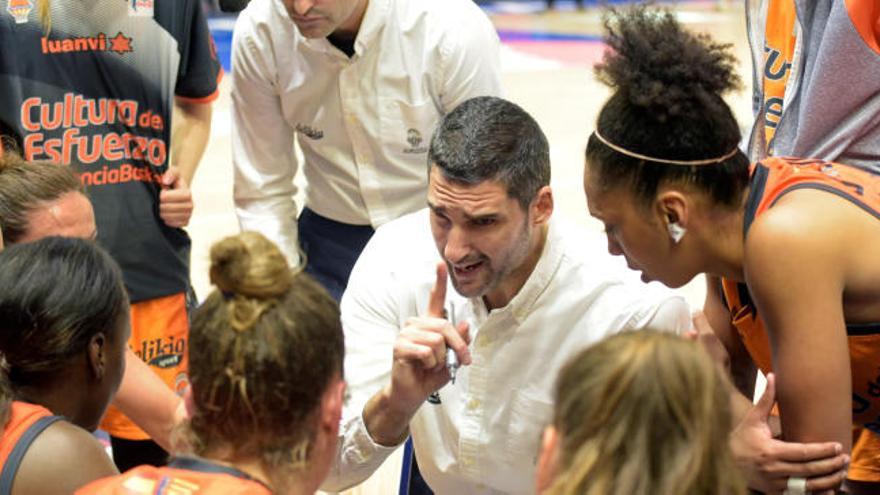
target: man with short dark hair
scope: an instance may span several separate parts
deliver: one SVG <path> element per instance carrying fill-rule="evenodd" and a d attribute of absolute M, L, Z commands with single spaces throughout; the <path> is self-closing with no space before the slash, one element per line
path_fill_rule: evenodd
<path fill-rule="evenodd" d="M 435 492 L 460 494 L 533 493 L 536 456 L 541 429 L 552 419 L 552 385 L 562 363 L 582 348 L 610 334 L 649 327 L 679 333 L 691 327 L 686 302 L 659 285 L 643 285 L 605 253 L 589 251 L 575 229 L 552 217 L 553 206 L 548 143 L 538 124 L 523 109 L 503 99 L 482 96 L 465 102 L 443 118 L 430 143 L 429 208 L 403 217 L 378 229 L 356 264 L 341 306 L 346 340 L 346 368 L 352 399 L 344 420 L 337 467 L 325 487 L 336 490 L 362 481 L 410 434 L 423 476 Z M 453 351 L 462 368 L 446 354 Z"/>

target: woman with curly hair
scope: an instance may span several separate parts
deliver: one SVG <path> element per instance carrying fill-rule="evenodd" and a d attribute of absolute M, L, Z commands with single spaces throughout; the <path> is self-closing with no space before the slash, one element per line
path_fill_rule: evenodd
<path fill-rule="evenodd" d="M 880 358 L 880 260 L 872 250 L 852 247 L 880 245 L 880 177 L 863 169 L 811 159 L 771 158 L 751 165 L 738 147 L 741 138 L 737 123 L 721 95 L 739 84 L 728 47 L 685 31 L 670 13 L 642 7 L 612 14 L 606 22 L 610 51 L 597 69 L 598 77 L 615 91 L 602 109 L 587 146 L 584 185 L 590 213 L 605 224 L 609 252 L 625 257 L 630 267 L 641 271 L 643 280 L 658 280 L 671 287 L 680 287 L 699 274 L 711 275 L 705 312 L 729 354 L 738 384 L 746 390 L 754 381 L 756 367 L 776 374 L 782 439 L 796 444 L 775 441 L 767 428 L 764 440 L 756 442 L 755 429 L 739 428 L 732 444 L 752 487 L 770 492 L 800 493 L 839 487 L 851 447 L 853 423 L 880 432 L 880 400 L 877 365 Z M 880 475 L 880 461 L 876 456 L 864 465 L 849 468 Z M 738 419 L 748 410 L 749 402 L 739 395 L 734 408 Z"/>

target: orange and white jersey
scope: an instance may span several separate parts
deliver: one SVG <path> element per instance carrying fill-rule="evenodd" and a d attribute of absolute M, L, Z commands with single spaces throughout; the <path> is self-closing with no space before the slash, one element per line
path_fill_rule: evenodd
<path fill-rule="evenodd" d="M 787 158 L 768 158 L 753 167 L 744 220 L 746 232 L 755 219 L 774 205 L 777 200 L 788 192 L 805 188 L 820 190 L 845 198 L 880 220 L 880 174 L 861 168 L 815 160 L 806 160 Z M 846 329 L 851 360 L 853 424 L 872 433 L 863 432 L 854 446 L 849 476 L 860 481 L 880 481 L 880 366 L 880 322 L 869 324 L 847 324 Z M 747 285 L 722 278 L 722 293 L 734 326 L 754 362 L 764 374 L 773 370 L 770 344 L 764 324 L 753 303 Z"/>
<path fill-rule="evenodd" d="M 778 199 L 788 192 L 805 188 L 820 190 L 845 198 L 880 220 L 880 174 L 855 167 L 815 160 L 805 160 L 773 157 L 756 164 L 752 170 L 751 189 L 747 202 L 744 222 L 746 231 L 755 219 L 774 205 Z M 847 324 L 853 375 L 853 414 L 855 423 L 863 425 L 870 430 L 880 433 L 880 374 L 877 367 L 880 362 L 880 323 L 874 324 Z M 764 326 L 752 303 L 747 287 L 730 280 L 722 280 L 723 293 L 734 324 L 752 358 L 764 373 L 772 371 L 770 345 Z"/>

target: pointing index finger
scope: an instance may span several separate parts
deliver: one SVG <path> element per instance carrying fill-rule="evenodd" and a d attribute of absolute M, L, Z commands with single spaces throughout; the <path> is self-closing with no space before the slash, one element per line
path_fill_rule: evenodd
<path fill-rule="evenodd" d="M 441 261 L 436 265 L 436 276 L 435 283 L 430 293 L 428 308 L 428 316 L 442 318 L 444 317 L 444 310 L 447 288 L 447 268 L 445 263 Z"/>

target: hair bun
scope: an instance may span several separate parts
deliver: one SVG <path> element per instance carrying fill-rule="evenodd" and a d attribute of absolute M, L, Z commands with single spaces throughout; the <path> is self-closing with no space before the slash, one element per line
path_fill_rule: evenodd
<path fill-rule="evenodd" d="M 285 257 L 277 246 L 261 234 L 256 232 L 245 232 L 225 238 L 212 246 L 210 253 L 211 260 L 210 279 L 222 293 L 254 299 L 274 299 L 284 294 L 291 285 L 292 274 Z"/>
<path fill-rule="evenodd" d="M 735 73 L 736 59 L 729 52 L 730 44 L 713 43 L 708 35 L 690 33 L 684 29 L 669 10 L 640 5 L 620 10 L 610 9 L 604 14 L 603 21 L 607 34 L 605 40 L 610 49 L 605 54 L 602 62 L 595 67 L 597 78 L 626 97 L 633 105 L 645 108 L 658 122 L 666 122 L 670 117 L 689 116 L 698 113 L 707 105 L 716 106 L 722 94 L 740 86 L 740 77 Z"/>
<path fill-rule="evenodd" d="M 24 162 L 17 150 L 15 143 L 12 139 L 7 136 L 0 134 L 0 173 L 21 166 Z"/>

